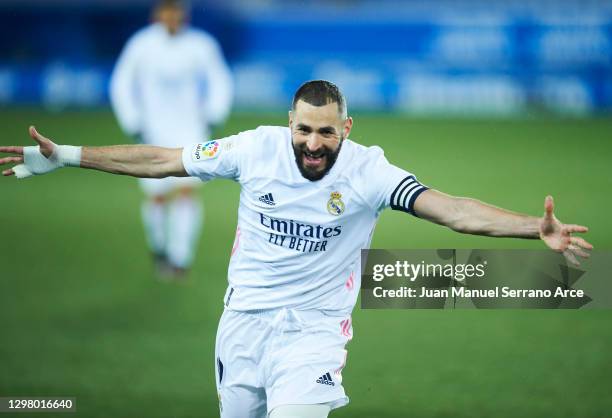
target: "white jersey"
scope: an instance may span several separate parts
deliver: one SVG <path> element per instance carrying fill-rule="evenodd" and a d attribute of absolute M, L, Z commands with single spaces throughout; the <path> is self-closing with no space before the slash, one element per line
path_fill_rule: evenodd
<path fill-rule="evenodd" d="M 160 24 L 152 24 L 131 37 L 121 54 L 113 72 L 110 85 L 111 102 L 122 129 L 129 135 L 140 134 L 145 143 L 164 146 L 184 145 L 203 140 L 209 136 L 209 124 L 221 123 L 228 115 L 232 99 L 232 85 L 231 76 L 217 42 L 205 32 L 191 28 L 185 28 L 173 36 Z"/>
<path fill-rule="evenodd" d="M 428 188 L 419 183 L 412 174 L 389 163 L 379 147 L 365 147 L 347 139 L 343 143 L 337 161 L 327 175 L 315 183 L 304 178 L 297 167 L 289 128 L 263 126 L 231 137 L 183 148 L 183 164 L 188 174 L 206 181 L 218 177 L 233 179 L 241 184 L 237 231 L 228 272 L 229 285 L 224 301 L 229 309 L 240 311 L 286 308 L 334 311 L 339 314 L 350 313 L 355 305 L 360 285 L 361 264 L 361 249 L 368 248 L 378 216 L 384 208 L 389 207 L 413 213 L 413 205 L 418 195 Z"/>

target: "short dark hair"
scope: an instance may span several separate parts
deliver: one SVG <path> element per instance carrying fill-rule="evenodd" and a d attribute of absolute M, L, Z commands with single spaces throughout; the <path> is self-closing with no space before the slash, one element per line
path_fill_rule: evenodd
<path fill-rule="evenodd" d="M 295 110 L 298 101 L 302 100 L 303 101 L 314 106 L 324 106 L 331 103 L 337 103 L 339 113 L 346 118 L 347 114 L 347 106 L 345 97 L 337 86 L 332 82 L 324 80 L 312 80 L 306 82 L 299 87 L 294 96 L 292 103 L 292 109 Z"/>

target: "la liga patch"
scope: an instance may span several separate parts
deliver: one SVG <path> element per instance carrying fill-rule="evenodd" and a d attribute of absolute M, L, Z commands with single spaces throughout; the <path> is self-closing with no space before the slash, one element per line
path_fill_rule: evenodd
<path fill-rule="evenodd" d="M 214 140 L 204 143 L 200 143 L 195 145 L 192 151 L 192 160 L 195 162 L 215 158 L 218 154 L 220 150 L 220 144 L 218 140 Z"/>

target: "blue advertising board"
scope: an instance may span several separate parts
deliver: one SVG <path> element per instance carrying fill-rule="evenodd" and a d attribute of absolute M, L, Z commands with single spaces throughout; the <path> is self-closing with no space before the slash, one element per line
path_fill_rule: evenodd
<path fill-rule="evenodd" d="M 394 16 L 383 19 L 363 13 L 353 16 L 346 13 L 340 16 L 325 16 L 320 19 L 289 18 L 277 14 L 251 15 L 247 18 L 214 16 L 216 24 L 194 15 L 194 23 L 214 27 L 228 57 L 236 79 L 236 108 L 286 108 L 296 87 L 305 80 L 319 78 L 332 80 L 343 88 L 353 109 L 418 113 L 436 113 L 513 115 L 535 106 L 552 111 L 579 115 L 612 109 L 612 18 L 606 16 L 553 19 L 516 17 L 498 13 L 474 18 Z M 52 45 L 67 45 L 64 51 L 47 52 L 44 60 L 33 60 L 23 63 L 4 55 L 0 56 L 0 103 L 42 103 L 49 106 L 98 106 L 108 103 L 107 88 L 113 61 L 125 39 L 114 38 L 116 43 L 105 48 L 103 41 L 97 47 L 99 54 L 91 53 L 95 39 L 73 41 L 79 25 L 56 32 Z M 133 19 L 123 26 L 125 37 L 138 22 Z M 97 28 L 98 37 L 111 29 Z"/>

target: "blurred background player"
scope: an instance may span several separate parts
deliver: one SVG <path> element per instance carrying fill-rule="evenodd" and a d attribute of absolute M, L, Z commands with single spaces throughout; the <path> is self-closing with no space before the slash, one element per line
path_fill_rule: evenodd
<path fill-rule="evenodd" d="M 222 123 L 229 113 L 232 100 L 232 84 L 231 75 L 217 41 L 206 32 L 187 26 L 188 8 L 185 2 L 178 0 L 161 0 L 156 3 L 153 12 L 154 22 L 136 33 L 129 39 L 120 56 L 111 77 L 110 92 L 112 107 L 123 131 L 140 142 L 167 147 L 177 147 L 209 138 L 211 127 Z M 148 243 L 155 261 L 158 274 L 169 277 L 183 277 L 190 267 L 202 225 L 203 209 L 196 192 L 197 185 L 202 183 L 196 179 L 175 177 L 163 179 L 139 179 L 140 184 L 147 197 L 142 206 L 142 216 Z"/>

